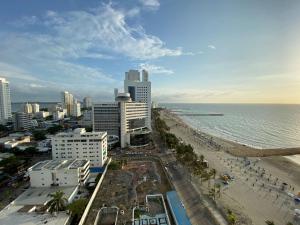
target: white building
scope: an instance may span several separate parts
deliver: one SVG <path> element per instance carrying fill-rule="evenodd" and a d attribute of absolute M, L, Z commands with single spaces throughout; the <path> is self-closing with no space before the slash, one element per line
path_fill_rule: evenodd
<path fill-rule="evenodd" d="M 91 108 L 92 106 L 92 98 L 90 97 L 85 97 L 83 100 L 83 107 L 86 108 Z"/>
<path fill-rule="evenodd" d="M 124 92 L 130 93 L 131 100 L 134 102 L 142 102 L 147 104 L 148 112 L 148 117 L 146 123 L 150 130 L 151 128 L 151 83 L 149 80 L 149 75 L 147 71 L 146 70 L 142 70 L 142 81 L 140 78 L 140 72 L 137 70 L 130 70 L 127 72 L 125 72 L 124 88 Z"/>
<path fill-rule="evenodd" d="M 112 103 L 108 103 L 94 104 L 92 110 L 93 108 L 93 131 L 107 131 L 109 135 L 114 135 L 118 136 L 121 142 L 121 147 L 134 146 L 140 146 L 145 145 L 149 143 L 149 135 L 151 130 L 148 121 L 149 121 L 148 106 L 146 103 L 140 102 L 132 102 L 129 93 L 114 93 L 117 95 L 116 102 Z"/>
<path fill-rule="evenodd" d="M 28 169 L 28 171 L 30 178 L 30 183 L 31 187 L 40 187 L 63 186 L 71 186 L 84 185 L 88 178 L 89 174 L 90 162 L 85 159 L 76 159 L 74 160 L 47 160 L 36 163 L 36 164 Z"/>
<path fill-rule="evenodd" d="M 55 121 L 64 119 L 65 113 L 64 111 L 57 111 L 53 112 L 52 116 L 53 114 L 53 120 Z"/>
<path fill-rule="evenodd" d="M 40 107 L 39 104 L 35 103 L 30 105 L 32 105 L 32 113 L 36 114 L 37 113 L 40 111 Z"/>
<path fill-rule="evenodd" d="M 63 108 L 67 109 L 67 114 L 69 117 L 72 113 L 73 109 L 74 98 L 72 94 L 66 91 L 65 91 L 61 93 L 61 100 Z"/>
<path fill-rule="evenodd" d="M 12 116 L 11 111 L 11 102 L 10 93 L 9 82 L 4 78 L 0 78 L 0 124 L 4 124 L 10 120 Z"/>
<path fill-rule="evenodd" d="M 134 146 L 139 146 L 148 144 L 149 141 L 150 127 L 148 127 L 149 116 L 148 111 L 148 107 L 147 103 L 139 102 L 132 102 L 129 93 L 119 93 L 116 99 L 117 102 L 119 102 L 120 112 L 120 131 L 121 147 Z"/>
<path fill-rule="evenodd" d="M 91 167 L 103 167 L 103 166 L 107 159 L 107 132 L 88 132 L 83 128 L 77 128 L 72 132 L 64 133 L 60 133 L 56 135 L 52 138 L 52 159 L 86 159 L 90 161 Z"/>
<path fill-rule="evenodd" d="M 32 114 L 33 113 L 32 106 L 31 104 L 27 103 L 24 105 L 24 113 L 28 114 Z"/>
<path fill-rule="evenodd" d="M 81 116 L 81 104 L 75 100 L 73 104 L 73 109 L 71 115 L 75 117 L 77 117 Z"/>

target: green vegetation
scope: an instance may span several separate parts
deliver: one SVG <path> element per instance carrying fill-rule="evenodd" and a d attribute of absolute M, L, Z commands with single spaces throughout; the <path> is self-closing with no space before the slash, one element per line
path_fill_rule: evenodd
<path fill-rule="evenodd" d="M 0 167 L 3 167 L 3 172 L 7 173 L 8 174 L 13 174 L 17 172 L 19 167 L 22 166 L 23 162 L 24 161 L 19 159 L 15 156 L 11 156 L 11 157 L 4 159 L 0 161 Z"/>
<path fill-rule="evenodd" d="M 237 219 L 236 218 L 235 214 L 230 210 L 228 210 L 227 219 L 229 223 L 229 225 L 233 225 L 236 224 Z"/>
<path fill-rule="evenodd" d="M 88 200 L 86 199 L 78 199 L 67 206 L 67 209 L 70 211 L 73 218 L 73 223 L 76 224 L 78 223 L 80 219 L 83 214 L 87 204 L 88 204 Z"/>
<path fill-rule="evenodd" d="M 186 144 L 181 141 L 173 134 L 169 132 L 170 129 L 165 122 L 160 118 L 158 110 L 153 110 L 153 118 L 155 122 L 155 128 L 159 133 L 161 137 L 165 142 L 168 148 L 176 149 L 176 157 L 178 161 L 182 164 L 194 175 L 200 177 L 201 181 L 209 181 L 209 186 L 211 177 L 215 178 L 216 174 L 216 170 L 212 168 L 209 172 L 207 166 L 205 162 L 203 155 L 199 156 L 195 153 L 193 148 L 190 144 Z"/>
<path fill-rule="evenodd" d="M 63 129 L 63 126 L 59 125 L 55 125 L 53 126 L 48 128 L 47 131 L 48 133 L 52 134 L 52 135 L 57 133 Z"/>
<path fill-rule="evenodd" d="M 53 115 L 50 115 L 46 117 L 45 120 L 53 120 Z"/>
<path fill-rule="evenodd" d="M 113 161 L 108 165 L 108 169 L 111 170 L 118 170 L 122 168 L 122 161 Z"/>
<path fill-rule="evenodd" d="M 40 111 L 48 112 L 48 108 L 41 108 Z"/>
<path fill-rule="evenodd" d="M 46 138 L 46 132 L 44 131 L 39 131 L 35 130 L 32 132 L 35 140 L 38 141 L 45 140 Z"/>
<path fill-rule="evenodd" d="M 64 211 L 66 209 L 67 201 L 66 197 L 64 196 L 64 192 L 60 191 L 56 191 L 56 192 L 48 195 L 53 198 L 51 200 L 47 202 L 46 206 L 49 208 L 49 212 L 52 214 L 53 213 L 58 213 L 60 211 Z"/>

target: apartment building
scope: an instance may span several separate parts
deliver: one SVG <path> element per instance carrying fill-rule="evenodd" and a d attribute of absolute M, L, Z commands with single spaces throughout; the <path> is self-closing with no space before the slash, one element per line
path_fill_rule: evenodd
<path fill-rule="evenodd" d="M 52 138 L 52 159 L 58 159 L 62 160 L 69 159 L 85 159 L 90 161 L 90 167 L 103 167 L 107 159 L 107 132 L 88 132 L 83 128 L 78 128 L 71 132 L 59 133 Z"/>

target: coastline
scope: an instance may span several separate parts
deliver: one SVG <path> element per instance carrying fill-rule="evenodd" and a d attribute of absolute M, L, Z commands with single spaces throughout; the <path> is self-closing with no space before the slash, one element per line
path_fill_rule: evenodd
<path fill-rule="evenodd" d="M 275 224 L 284 224 L 291 222 L 298 224 L 294 219 L 294 208 L 300 209 L 300 206 L 295 203 L 291 195 L 297 195 L 300 190 L 300 166 L 286 157 L 295 149 L 283 149 L 278 152 L 278 149 L 271 149 L 262 153 L 262 150 L 253 148 L 219 138 L 194 129 L 183 121 L 178 115 L 163 109 L 160 113 L 161 118 L 165 121 L 171 132 L 184 142 L 192 145 L 196 154 L 203 155 L 208 162 L 210 167 L 216 169 L 217 173 L 217 178 L 215 182 L 221 182 L 219 177 L 226 172 L 232 175 L 236 178 L 227 185 L 222 185 L 221 192 L 221 197 L 215 201 L 226 212 L 227 208 L 231 210 L 238 216 L 238 224 L 251 225 L 264 224 L 266 220 L 274 220 Z M 209 195 L 209 189 L 204 185 L 199 181 L 195 180 L 197 187 L 205 194 Z M 283 192 L 282 188 L 284 183 L 289 184 Z M 244 165 L 247 160 L 250 164 Z"/>
<path fill-rule="evenodd" d="M 300 166 L 300 147 L 294 148 L 271 148 L 261 149 L 250 146 L 237 142 L 213 135 L 207 133 L 195 128 L 175 113 L 167 109 L 163 110 L 173 117 L 179 122 L 183 124 L 191 129 L 195 132 L 195 135 L 199 135 L 203 138 L 210 139 L 215 142 L 222 146 L 222 150 L 227 152 L 234 156 L 243 157 L 265 157 L 278 156 L 282 156 L 288 159 L 292 162 Z"/>

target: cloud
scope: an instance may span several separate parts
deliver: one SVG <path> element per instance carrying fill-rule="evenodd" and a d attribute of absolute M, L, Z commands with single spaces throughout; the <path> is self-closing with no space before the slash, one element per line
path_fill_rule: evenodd
<path fill-rule="evenodd" d="M 217 48 L 213 45 L 208 45 L 207 47 L 214 50 Z"/>
<path fill-rule="evenodd" d="M 164 68 L 164 67 L 151 64 L 146 63 L 142 63 L 139 65 L 140 69 L 144 69 L 148 71 L 151 74 L 164 74 L 169 75 L 174 73 L 174 71 L 169 69 Z"/>
<path fill-rule="evenodd" d="M 160 7 L 160 3 L 159 0 L 140 0 L 140 1 L 143 5 L 143 6 L 148 8 L 151 9 L 158 9 Z"/>
<path fill-rule="evenodd" d="M 168 48 L 165 43 L 158 37 L 147 33 L 145 29 L 139 24 L 131 25 L 127 19 L 137 16 L 141 9 L 137 7 L 129 10 L 114 7 L 110 4 L 103 4 L 95 9 L 60 12 L 48 11 L 42 16 L 31 16 L 18 19 L 13 23 L 11 29 L 4 31 L 0 31 L 0 74 L 11 81 L 12 91 L 15 101 L 19 96 L 23 100 L 24 96 L 46 98 L 46 94 L 63 90 L 69 90 L 82 95 L 86 92 L 94 92 L 94 97 L 99 93 L 105 93 L 105 97 L 111 91 L 113 86 L 120 86 L 120 82 L 95 64 L 95 60 L 113 60 L 120 59 L 140 61 L 165 57 L 179 56 L 184 54 L 181 48 Z M 148 69 L 153 73 L 172 74 L 174 71 L 158 66 L 148 65 Z M 155 1 L 144 3 L 149 6 L 160 6 Z"/>

